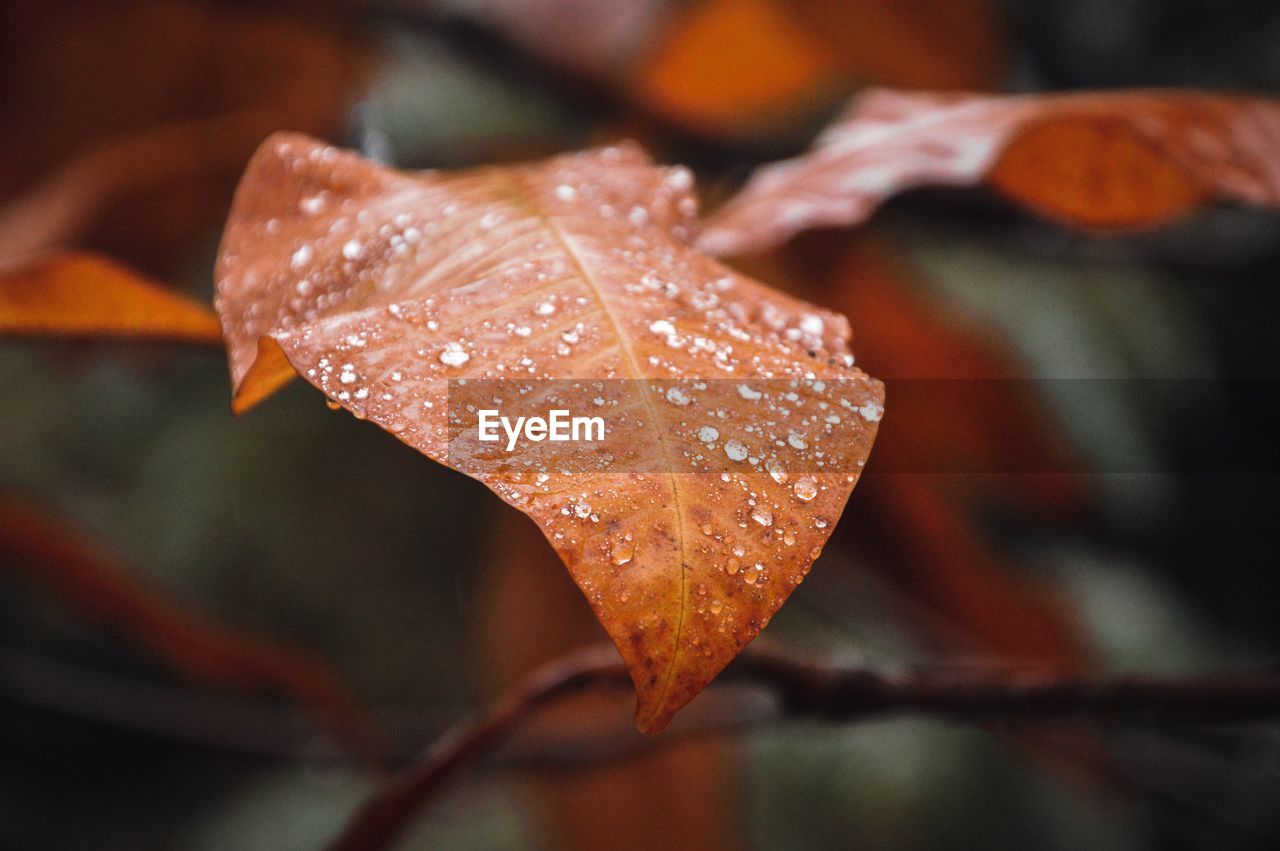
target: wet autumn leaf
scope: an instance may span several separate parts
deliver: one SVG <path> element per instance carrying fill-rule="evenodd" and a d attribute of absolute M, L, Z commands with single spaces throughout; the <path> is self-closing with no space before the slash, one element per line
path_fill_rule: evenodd
<path fill-rule="evenodd" d="M 178 294 L 128 268 L 104 258 L 87 254 L 68 254 L 45 258 L 16 268 L 0 269 L 0 336 L 108 338 L 131 340 L 152 340 L 219 345 L 221 341 L 218 319 L 208 307 Z"/>
<path fill-rule="evenodd" d="M 1004 96 L 917 94 L 880 90 L 861 95 L 806 155 L 760 169 L 738 195 L 708 220 L 699 244 L 716 255 L 760 251 L 809 227 L 860 224 L 893 194 L 921 186 L 975 186 L 985 183 L 1040 214 L 1071 225 L 1105 230 L 1156 225 L 1216 200 L 1276 208 L 1280 205 L 1280 102 L 1193 92 L 1153 91 Z"/>
<path fill-rule="evenodd" d="M 762 629 L 818 556 L 862 468 L 882 411 L 882 386 L 851 365 L 847 321 L 735 273 L 687 245 L 696 206 L 687 169 L 655 167 L 635 146 L 602 149 L 521 166 L 500 166 L 450 173 L 400 174 L 302 136 L 277 135 L 255 155 L 239 188 L 218 261 L 218 297 L 237 400 L 260 398 L 281 382 L 286 363 L 346 410 L 380 425 L 414 448 L 478 479 L 539 524 L 617 646 L 638 688 L 637 725 L 656 732 Z M 534 405 L 545 381 L 574 413 L 601 410 L 618 436 L 607 452 L 574 450 L 545 464 L 524 445 L 511 452 L 456 452 L 452 417 L 467 413 L 451 393 L 489 393 L 494 381 L 505 381 L 508 400 Z"/>
<path fill-rule="evenodd" d="M 363 746 L 355 700 L 321 661 L 270 638 L 222 624 L 175 601 L 144 582 L 62 518 L 19 497 L 0 495 L 0 566 L 54 598 L 78 616 L 127 637 L 189 679 L 214 686 L 254 692 L 268 691 L 294 698 L 345 743 L 355 747 Z"/>

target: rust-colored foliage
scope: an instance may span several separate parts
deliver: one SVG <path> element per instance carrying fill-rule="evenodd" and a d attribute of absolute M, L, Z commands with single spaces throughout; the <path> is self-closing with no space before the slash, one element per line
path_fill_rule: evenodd
<path fill-rule="evenodd" d="M 709 220 L 699 240 L 703 249 L 719 254 L 760 251 L 812 226 L 860 224 L 888 197 L 908 189 L 930 185 L 967 187 L 987 183 L 1028 208 L 1067 224 L 1098 229 L 1134 228 L 1159 224 L 1215 200 L 1280 207 L 1280 169 L 1273 149 L 1280 143 L 1280 103 L 1263 99 L 1178 91 L 1151 91 L 1009 96 L 914 94 L 880 90 L 861 95 L 806 155 L 760 169 L 743 190 Z"/>
<path fill-rule="evenodd" d="M 0 10 L 0 102 L 6 118 L 0 129 L 0 256 L 9 259 L 34 252 L 77 247 L 103 251 L 161 276 L 189 258 L 192 245 L 216 232 L 245 161 L 266 134 L 283 128 L 318 133 L 337 132 L 363 78 L 367 59 L 348 13 L 332 4 L 304 15 L 289 14 L 277 4 L 230 4 L 183 0 L 50 0 L 38 3 L 6 3 Z"/>
<path fill-rule="evenodd" d="M 608 85 L 644 111 L 700 135 L 714 138 L 768 136 L 794 124 L 795 117 L 813 118 L 868 81 L 891 86 L 982 90 L 994 86 L 1004 69 L 1005 51 L 997 14 L 988 0 L 928 0 L 903 4 L 871 0 L 701 0 L 689 4 L 664 0 L 551 0 L 470 0 L 464 7 L 503 30 L 526 49 L 571 72 Z"/>
<path fill-rule="evenodd" d="M 854 314 L 860 361 L 886 378 L 894 412 L 879 435 L 875 458 L 864 481 L 861 508 L 841 529 L 844 539 L 874 550 L 890 581 L 935 615 L 931 637 L 945 650 L 1050 671 L 1074 670 L 1087 662 L 1082 640 L 1063 605 L 1048 586 L 1036 584 L 987 541 L 974 516 L 979 500 L 1003 497 L 1029 513 L 1057 519 L 1079 511 L 1086 502 L 1085 482 L 1078 476 L 1044 472 L 1070 469 L 1069 453 L 1052 420 L 1028 392 L 1024 371 L 991 331 L 964 322 L 942 310 L 877 240 L 813 236 L 796 242 L 788 254 L 819 286 L 823 301 Z M 991 475 L 1006 468 L 1019 471 L 1016 475 Z M 964 473 L 954 472 L 957 459 L 964 460 Z"/>
<path fill-rule="evenodd" d="M 208 307 L 174 293 L 134 271 L 105 258 L 87 254 L 69 254 L 45 258 L 20 267 L 0 270 L 0 336 L 112 338 L 130 340 L 153 340 L 220 345 L 221 339 L 219 320 Z"/>
<path fill-rule="evenodd" d="M 708 135 L 761 130 L 772 121 L 806 107 L 812 109 L 866 81 L 904 87 L 984 89 L 994 84 L 1001 70 L 1003 51 L 994 12 L 984 0 L 935 0 L 906 4 L 867 0 L 711 0 L 697 4 L 666 25 L 629 85 L 634 98 L 655 112 Z"/>
<path fill-rule="evenodd" d="M 655 167 L 636 147 L 608 148 L 522 166 L 497 166 L 452 174 L 395 172 L 304 137 L 281 135 L 266 141 L 250 165 L 236 197 L 218 263 L 218 296 L 237 398 L 259 397 L 280 382 L 285 361 L 338 404 L 381 426 L 423 453 L 479 479 L 540 525 L 626 660 L 638 690 L 637 726 L 658 731 L 761 629 L 809 569 L 845 504 L 871 444 L 882 407 L 882 387 L 850 364 L 846 320 L 746 278 L 687 246 L 696 207 L 687 170 Z M 594 379 L 560 386 L 565 408 L 589 411 L 602 380 L 631 379 L 616 458 L 579 453 L 539 477 L 519 467 L 523 453 L 450 455 L 449 380 L 505 379 Z M 788 382 L 789 402 L 749 386 L 718 408 L 702 379 Z M 658 462 L 659 467 L 628 468 L 631 452 Z"/>
<path fill-rule="evenodd" d="M 298 701 L 347 744 L 360 746 L 358 712 L 350 694 L 323 663 L 274 639 L 230 627 L 175 602 L 148 585 L 57 516 L 13 496 L 0 496 L 0 564 L 57 600 L 79 616 L 129 638 L 186 677 L 205 684 L 253 692 L 276 692 Z"/>

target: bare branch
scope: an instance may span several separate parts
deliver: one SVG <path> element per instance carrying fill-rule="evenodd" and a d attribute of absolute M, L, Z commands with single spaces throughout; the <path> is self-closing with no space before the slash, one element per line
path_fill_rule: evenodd
<path fill-rule="evenodd" d="M 1159 724 L 1222 724 L 1280 717 L 1280 675 L 1251 675 L 1176 679 L 1128 678 L 1074 680 L 1034 678 L 1009 672 L 886 672 L 797 657 L 758 643 L 737 657 L 720 679 L 764 685 L 776 696 L 786 717 L 842 722 L 909 713 L 927 714 L 956 721 L 1031 724 L 1054 720 Z M 357 811 L 329 851 L 375 851 L 389 847 L 419 809 L 468 762 L 485 755 L 542 706 L 590 687 L 627 684 L 629 677 L 611 645 L 589 647 L 552 662 L 530 676 L 487 715 L 454 727 Z"/>

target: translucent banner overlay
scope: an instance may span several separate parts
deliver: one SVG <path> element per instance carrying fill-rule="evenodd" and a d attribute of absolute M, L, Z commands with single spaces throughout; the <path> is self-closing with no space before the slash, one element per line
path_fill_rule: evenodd
<path fill-rule="evenodd" d="M 632 379 L 534 380 L 451 380 L 447 407 L 450 464 L 466 472 L 590 474 L 611 473 L 704 473 L 786 469 L 795 473 L 859 473 L 883 410 L 878 383 L 870 380 L 774 379 Z"/>
<path fill-rule="evenodd" d="M 716 379 L 491 379 L 450 381 L 448 403 L 449 463 L 464 472 L 503 472 L 517 479 L 540 474 L 687 473 L 785 471 L 782 475 L 888 473 L 1012 474 L 1204 473 L 1215 474 L 1280 474 L 1280 441 L 1275 426 L 1280 420 L 1280 379 L 1218 380 L 1182 379 L 1075 379 L 1019 380 L 902 379 L 887 381 L 883 406 L 878 382 L 862 379 Z"/>

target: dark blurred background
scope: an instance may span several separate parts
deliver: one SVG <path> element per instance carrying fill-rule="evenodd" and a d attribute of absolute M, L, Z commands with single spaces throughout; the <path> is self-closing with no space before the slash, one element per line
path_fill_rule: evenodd
<path fill-rule="evenodd" d="M 247 155 L 274 128 L 311 132 L 402 168 L 456 167 L 539 156 L 631 136 L 661 161 L 690 163 L 711 209 L 763 161 L 798 153 L 863 85 L 1004 91 L 1173 86 L 1275 93 L 1280 86 L 1280 6 L 1264 0 L 1070 0 L 957 2 L 416 0 L 361 3 L 53 2 L 0 6 L 0 254 L 82 248 L 105 252 L 207 301 L 220 224 Z M 1182 674 L 1274 668 L 1280 643 L 1275 607 L 1280 259 L 1280 215 L 1218 208 L 1143 234 L 1096 236 L 1039 221 L 986 192 L 918 191 L 892 201 L 867 227 L 806 235 L 745 269 L 849 314 L 862 366 L 891 380 L 886 428 L 913 439 L 911 417 L 892 423 L 901 355 L 939 342 L 992 359 L 1012 390 L 993 410 L 940 412 L 939 417 L 1031 418 L 1055 474 L 964 481 L 871 465 L 827 551 L 766 633 L 780 643 L 876 664 Z M 47 513 L 165 604 L 298 648 L 333 670 L 377 722 L 377 763 L 393 768 L 537 663 L 603 636 L 544 542 L 481 486 L 417 455 L 373 426 L 332 411 L 301 381 L 239 421 L 228 412 L 229 384 L 222 355 L 157 345 L 0 341 L 0 488 L 9 510 Z M 1176 732 L 1065 729 L 1013 735 L 917 718 L 842 726 L 778 722 L 759 701 L 711 688 L 663 738 L 646 742 L 630 730 L 627 698 L 584 704 L 466 773 L 421 815 L 405 848 L 1265 848 L 1280 844 L 1280 729 L 1268 725 Z M 286 694 L 213 686 L 120 626 L 84 614 L 94 607 L 1 549 L 0 650 L 0 848 L 312 849 L 321 847 L 379 781 Z M 910 312 L 918 338 L 878 336 L 885 310 Z M 696 735 L 727 714 L 756 722 L 729 735 Z"/>

